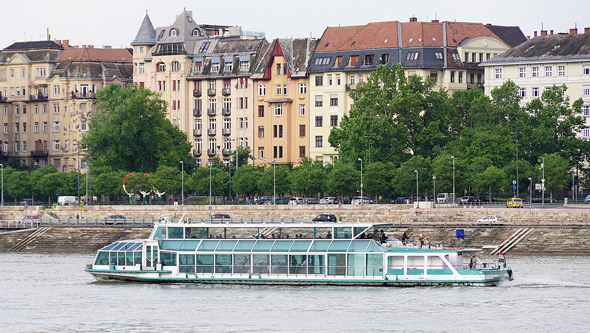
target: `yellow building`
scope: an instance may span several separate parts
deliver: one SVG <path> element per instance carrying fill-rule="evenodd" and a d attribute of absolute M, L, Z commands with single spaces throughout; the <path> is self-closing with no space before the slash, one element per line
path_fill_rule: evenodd
<path fill-rule="evenodd" d="M 70 47 L 68 40 L 54 42 L 50 41 L 41 41 L 14 43 L 0 53 L 0 105 L 3 128 L 1 150 L 3 159 L 18 158 L 22 164 L 37 165 L 53 165 L 64 172 L 79 168 L 85 171 L 87 162 L 78 159 L 77 143 L 88 128 L 88 124 L 96 107 L 95 93 L 110 83 L 125 84 L 131 82 L 131 55 L 127 49 L 95 48 L 91 46 Z"/>
<path fill-rule="evenodd" d="M 254 72 L 251 77 L 255 86 L 255 115 L 254 119 L 255 133 L 254 148 L 253 152 L 256 159 L 255 164 L 267 164 L 274 162 L 278 164 L 291 163 L 297 163 L 304 157 L 309 155 L 309 96 L 308 91 L 309 81 L 306 74 L 317 40 L 308 38 L 300 39 L 276 39 L 261 53 Z"/>

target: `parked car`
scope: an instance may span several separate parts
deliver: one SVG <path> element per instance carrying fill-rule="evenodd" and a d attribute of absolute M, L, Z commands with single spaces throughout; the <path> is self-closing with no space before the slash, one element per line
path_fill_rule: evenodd
<path fill-rule="evenodd" d="M 506 206 L 508 208 L 523 208 L 524 206 L 522 199 L 518 198 L 512 198 L 507 201 Z"/>
<path fill-rule="evenodd" d="M 502 217 L 495 215 L 489 215 L 477 220 L 477 223 L 491 224 L 492 223 L 499 223 L 504 222 L 504 219 Z"/>
<path fill-rule="evenodd" d="M 289 201 L 289 205 L 299 205 L 304 203 L 304 202 L 303 198 L 299 197 L 291 197 Z"/>
<path fill-rule="evenodd" d="M 590 195 L 587 195 L 584 200 L 584 203 L 589 203 L 590 201 Z"/>
<path fill-rule="evenodd" d="M 407 203 L 409 199 L 407 199 L 404 197 L 398 197 L 396 198 L 391 200 L 391 204 L 405 204 Z"/>
<path fill-rule="evenodd" d="M 337 222 L 337 219 L 335 215 L 331 214 L 321 214 L 319 215 L 313 219 L 311 220 L 314 221 L 320 221 L 333 222 Z"/>
<path fill-rule="evenodd" d="M 335 198 L 333 197 L 325 197 L 319 200 L 320 205 L 321 204 L 333 204 L 338 202 L 336 201 L 335 203 Z"/>
<path fill-rule="evenodd" d="M 213 219 L 231 219 L 230 215 L 226 214 L 214 214 L 210 217 Z"/>
<path fill-rule="evenodd" d="M 497 199 L 494 198 L 487 195 L 485 195 L 479 198 L 482 200 L 480 201 L 484 203 L 489 202 L 497 202 Z"/>
<path fill-rule="evenodd" d="M 39 223 L 40 222 L 40 218 L 37 216 L 25 216 L 18 222 L 22 224 L 26 224 L 30 225 L 32 224 Z"/>
<path fill-rule="evenodd" d="M 27 198 L 20 201 L 20 205 L 24 205 L 23 206 L 26 204 L 30 206 L 36 206 L 40 205 L 40 202 L 38 200 L 30 198 Z"/>
<path fill-rule="evenodd" d="M 478 198 L 474 196 L 464 196 L 460 198 L 460 203 L 466 204 L 467 203 L 477 203 L 482 201 Z"/>
<path fill-rule="evenodd" d="M 317 204 L 319 203 L 317 199 L 315 198 L 304 198 L 304 204 Z"/>
<path fill-rule="evenodd" d="M 363 196 L 363 197 L 360 196 L 356 196 L 352 198 L 351 203 L 352 204 L 371 204 L 374 202 L 371 200 L 367 197 Z"/>
<path fill-rule="evenodd" d="M 127 219 L 125 216 L 119 215 L 112 215 L 105 218 L 105 224 L 115 225 L 119 224 L 123 224 L 125 223 Z"/>

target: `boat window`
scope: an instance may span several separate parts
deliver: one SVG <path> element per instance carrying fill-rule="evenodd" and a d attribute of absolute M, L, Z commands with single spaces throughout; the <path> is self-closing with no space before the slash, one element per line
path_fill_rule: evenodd
<path fill-rule="evenodd" d="M 366 227 L 355 227 L 353 228 L 354 232 L 354 237 L 356 237 L 362 233 L 368 228 Z"/>
<path fill-rule="evenodd" d="M 253 249 L 254 252 L 269 252 L 273 245 L 275 241 L 269 240 L 258 240 L 256 244 Z"/>
<path fill-rule="evenodd" d="M 240 240 L 234 249 L 234 251 L 251 251 L 254 246 L 256 242 L 255 240 Z"/>
<path fill-rule="evenodd" d="M 369 240 L 353 240 L 349 248 L 348 247 L 348 252 L 365 252 L 370 242 Z"/>
<path fill-rule="evenodd" d="M 326 252 L 330 245 L 332 241 L 330 240 L 315 240 L 309 250 L 309 252 Z"/>
<path fill-rule="evenodd" d="M 221 240 L 216 250 L 217 251 L 232 251 L 234 248 L 237 242 L 237 240 Z"/>
<path fill-rule="evenodd" d="M 117 252 L 110 252 L 110 256 L 109 263 L 112 264 L 116 265 L 117 263 Z"/>
<path fill-rule="evenodd" d="M 308 273 L 311 274 L 324 274 L 325 272 L 325 255 L 309 255 L 308 258 L 309 263 L 308 264 Z"/>
<path fill-rule="evenodd" d="M 366 255 L 367 276 L 379 276 L 383 275 L 383 254 L 381 253 L 371 253 Z M 403 264 L 403 256 L 402 258 L 402 266 Z M 403 273 L 403 266 L 402 268 L 402 275 Z"/>
<path fill-rule="evenodd" d="M 186 227 L 185 230 L 185 238 L 188 239 L 190 238 L 195 239 L 199 239 L 204 238 L 208 235 L 205 233 L 204 232 L 204 228 Z"/>
<path fill-rule="evenodd" d="M 298 240 L 300 241 L 295 241 L 293 245 L 290 250 L 290 252 L 307 252 L 312 241 L 310 240 L 302 240 L 304 241 Z"/>
<path fill-rule="evenodd" d="M 253 266 L 253 273 L 258 273 L 267 274 L 269 273 L 270 257 L 269 255 L 254 255 L 252 256 Z"/>
<path fill-rule="evenodd" d="M 95 265 L 108 265 L 109 263 L 109 252 L 103 251 L 99 251 L 95 261 Z"/>
<path fill-rule="evenodd" d="M 384 251 L 378 244 L 373 241 L 370 241 L 369 247 L 367 248 L 366 252 L 384 252 Z"/>
<path fill-rule="evenodd" d="M 271 252 L 288 252 L 293 243 L 293 241 L 289 241 L 277 240 L 271 250 Z"/>
<path fill-rule="evenodd" d="M 142 252 L 133 252 L 134 254 L 134 263 L 135 265 L 139 264 L 142 264 Z"/>
<path fill-rule="evenodd" d="M 196 250 L 196 249 L 200 243 L 200 240 L 187 240 L 183 242 L 179 249 L 179 251 L 192 251 Z"/>
<path fill-rule="evenodd" d="M 306 274 L 307 268 L 307 256 L 305 255 L 289 255 L 289 274 Z"/>
<path fill-rule="evenodd" d="M 118 252 L 117 251 L 118 255 L 117 265 L 122 266 L 126 265 L 125 264 L 125 252 Z"/>
<path fill-rule="evenodd" d="M 112 251 L 116 251 L 120 249 L 126 250 L 125 246 L 127 245 L 127 242 L 122 242 L 120 243 L 112 249 Z"/>
<path fill-rule="evenodd" d="M 193 254 L 179 254 L 179 265 L 195 265 L 195 255 Z"/>
<path fill-rule="evenodd" d="M 234 254 L 234 261 L 233 272 L 236 273 L 248 273 L 250 270 L 250 254 Z"/>
<path fill-rule="evenodd" d="M 329 249 L 328 248 L 328 252 L 346 252 L 351 242 L 352 241 L 346 241 L 336 240 L 338 241 L 333 241 Z"/>
<path fill-rule="evenodd" d="M 103 248 L 102 250 L 110 250 L 114 248 L 115 246 L 119 245 L 119 242 L 114 242 L 116 243 L 113 243 Z"/>
<path fill-rule="evenodd" d="M 161 251 L 160 253 L 160 257 L 162 265 L 165 266 L 176 266 L 176 253 L 166 252 Z"/>
<path fill-rule="evenodd" d="M 166 238 L 166 227 L 158 227 L 155 232 L 152 239 L 155 240 L 161 240 Z"/>
<path fill-rule="evenodd" d="M 224 254 L 222 255 L 219 254 L 215 255 L 215 272 L 218 273 L 231 273 L 232 259 L 232 255 L 230 254 Z"/>
<path fill-rule="evenodd" d="M 174 250 L 174 251 L 178 250 L 180 246 L 182 243 L 182 241 L 177 240 L 175 241 L 162 241 L 160 246 L 161 250 Z"/>
<path fill-rule="evenodd" d="M 365 254 L 357 253 L 359 254 L 348 254 L 347 257 L 347 275 L 350 276 L 363 276 L 364 274 L 365 264 L 364 259 L 365 261 Z"/>
<path fill-rule="evenodd" d="M 132 266 L 133 264 L 133 252 L 126 252 L 126 263 L 124 263 L 128 266 Z"/>
<path fill-rule="evenodd" d="M 344 254 L 328 254 L 328 275 L 339 275 L 344 276 L 345 274 L 345 263 L 346 255 Z"/>
<path fill-rule="evenodd" d="M 217 244 L 220 242 L 217 240 L 203 240 L 197 251 L 214 251 L 217 246 Z"/>
<path fill-rule="evenodd" d="M 351 239 L 352 231 L 353 230 L 349 227 L 335 227 L 334 230 L 334 239 Z"/>
<path fill-rule="evenodd" d="M 197 273 L 212 273 L 213 271 L 214 256 L 211 254 L 212 255 L 206 254 L 208 255 L 197 255 L 196 258 L 197 269 Z"/>
<path fill-rule="evenodd" d="M 129 246 L 128 245 L 127 251 L 133 251 L 137 250 L 138 247 L 141 247 L 142 243 L 137 243 L 133 244 Z"/>
<path fill-rule="evenodd" d="M 274 274 L 287 274 L 287 266 L 288 268 L 287 259 L 288 255 L 272 255 L 271 258 L 271 273 Z"/>
<path fill-rule="evenodd" d="M 408 256 L 407 259 L 407 265 L 408 269 L 416 269 L 423 270 L 424 266 L 424 256 Z M 408 274 L 410 274 L 409 271 Z"/>
<path fill-rule="evenodd" d="M 135 247 L 134 251 L 141 251 L 143 248 L 143 244 L 141 243 L 139 243 L 138 246 Z"/>
<path fill-rule="evenodd" d="M 168 230 L 168 239 L 183 239 L 183 228 L 181 227 L 169 227 Z"/>

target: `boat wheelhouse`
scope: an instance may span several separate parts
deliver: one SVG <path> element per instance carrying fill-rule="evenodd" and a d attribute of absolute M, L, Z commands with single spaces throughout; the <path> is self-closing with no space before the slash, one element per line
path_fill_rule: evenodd
<path fill-rule="evenodd" d="M 430 285 L 493 285 L 512 276 L 511 270 L 494 263 L 481 264 L 479 268 L 470 269 L 463 263 L 464 250 L 424 249 L 384 246 L 376 236 L 380 231 L 388 229 L 393 225 L 385 223 L 323 223 L 292 220 L 280 223 L 266 223 L 261 221 L 227 220 L 222 221 L 200 220 L 193 223 L 167 222 L 156 224 L 148 240 L 118 241 L 99 250 L 93 263 L 85 270 L 99 279 L 109 279 L 154 282 L 180 282 L 246 284 L 330 285 L 405 286 Z"/>

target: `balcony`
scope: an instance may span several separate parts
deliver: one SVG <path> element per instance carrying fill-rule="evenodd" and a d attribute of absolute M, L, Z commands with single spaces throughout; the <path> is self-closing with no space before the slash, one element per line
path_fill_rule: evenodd
<path fill-rule="evenodd" d="M 193 149 L 193 153 L 194 157 L 198 157 L 202 155 L 202 150 L 200 149 Z"/>
<path fill-rule="evenodd" d="M 216 154 L 216 150 L 214 149 L 208 149 L 208 156 L 215 156 Z"/>
<path fill-rule="evenodd" d="M 71 92 L 71 98 L 74 99 L 95 99 L 95 94 L 92 92 Z"/>
<path fill-rule="evenodd" d="M 194 117 L 198 117 L 202 116 L 202 109 L 200 108 L 195 108 L 194 107 L 193 112 Z"/>
<path fill-rule="evenodd" d="M 33 101 L 47 101 L 49 97 L 42 94 L 38 94 L 36 95 L 30 95 L 30 100 Z"/>
<path fill-rule="evenodd" d="M 216 95 L 216 89 L 208 89 L 208 96 L 211 96 L 212 97 Z"/>
<path fill-rule="evenodd" d="M 222 135 L 227 136 L 231 134 L 231 129 L 229 128 L 223 128 L 222 131 Z"/>
<path fill-rule="evenodd" d="M 35 151 L 31 151 L 31 157 L 48 157 L 48 151 L 46 150 L 33 150 Z"/>
<path fill-rule="evenodd" d="M 202 96 L 202 92 L 201 89 L 196 89 L 194 90 L 193 91 L 193 97 L 200 97 Z"/>
<path fill-rule="evenodd" d="M 211 136 L 215 136 L 216 134 L 216 129 L 208 129 L 208 135 Z"/>
<path fill-rule="evenodd" d="M 9 152 L 7 152 L 1 151 L 0 154 L 0 159 L 7 159 L 9 156 Z"/>
<path fill-rule="evenodd" d="M 347 84 L 345 85 L 346 91 L 353 90 L 355 90 L 357 85 L 356 83 L 354 84 Z"/>
<path fill-rule="evenodd" d="M 231 95 L 231 88 L 229 87 L 224 87 L 222 90 L 222 95 L 227 96 Z"/>
<path fill-rule="evenodd" d="M 223 155 L 226 156 L 230 156 L 231 152 L 231 150 L 229 149 L 223 149 L 222 152 Z"/>
<path fill-rule="evenodd" d="M 6 103 L 7 101 L 7 97 L 3 96 L 0 95 L 0 103 Z"/>
<path fill-rule="evenodd" d="M 208 116 L 214 117 L 215 115 L 216 117 L 216 109 L 214 108 L 209 108 L 207 112 Z"/>
<path fill-rule="evenodd" d="M 203 136 L 202 135 L 202 130 L 198 129 L 194 129 L 193 131 L 193 135 L 197 137 Z"/>
<path fill-rule="evenodd" d="M 225 116 L 230 116 L 231 114 L 231 108 L 223 108 L 222 111 L 222 115 Z"/>

